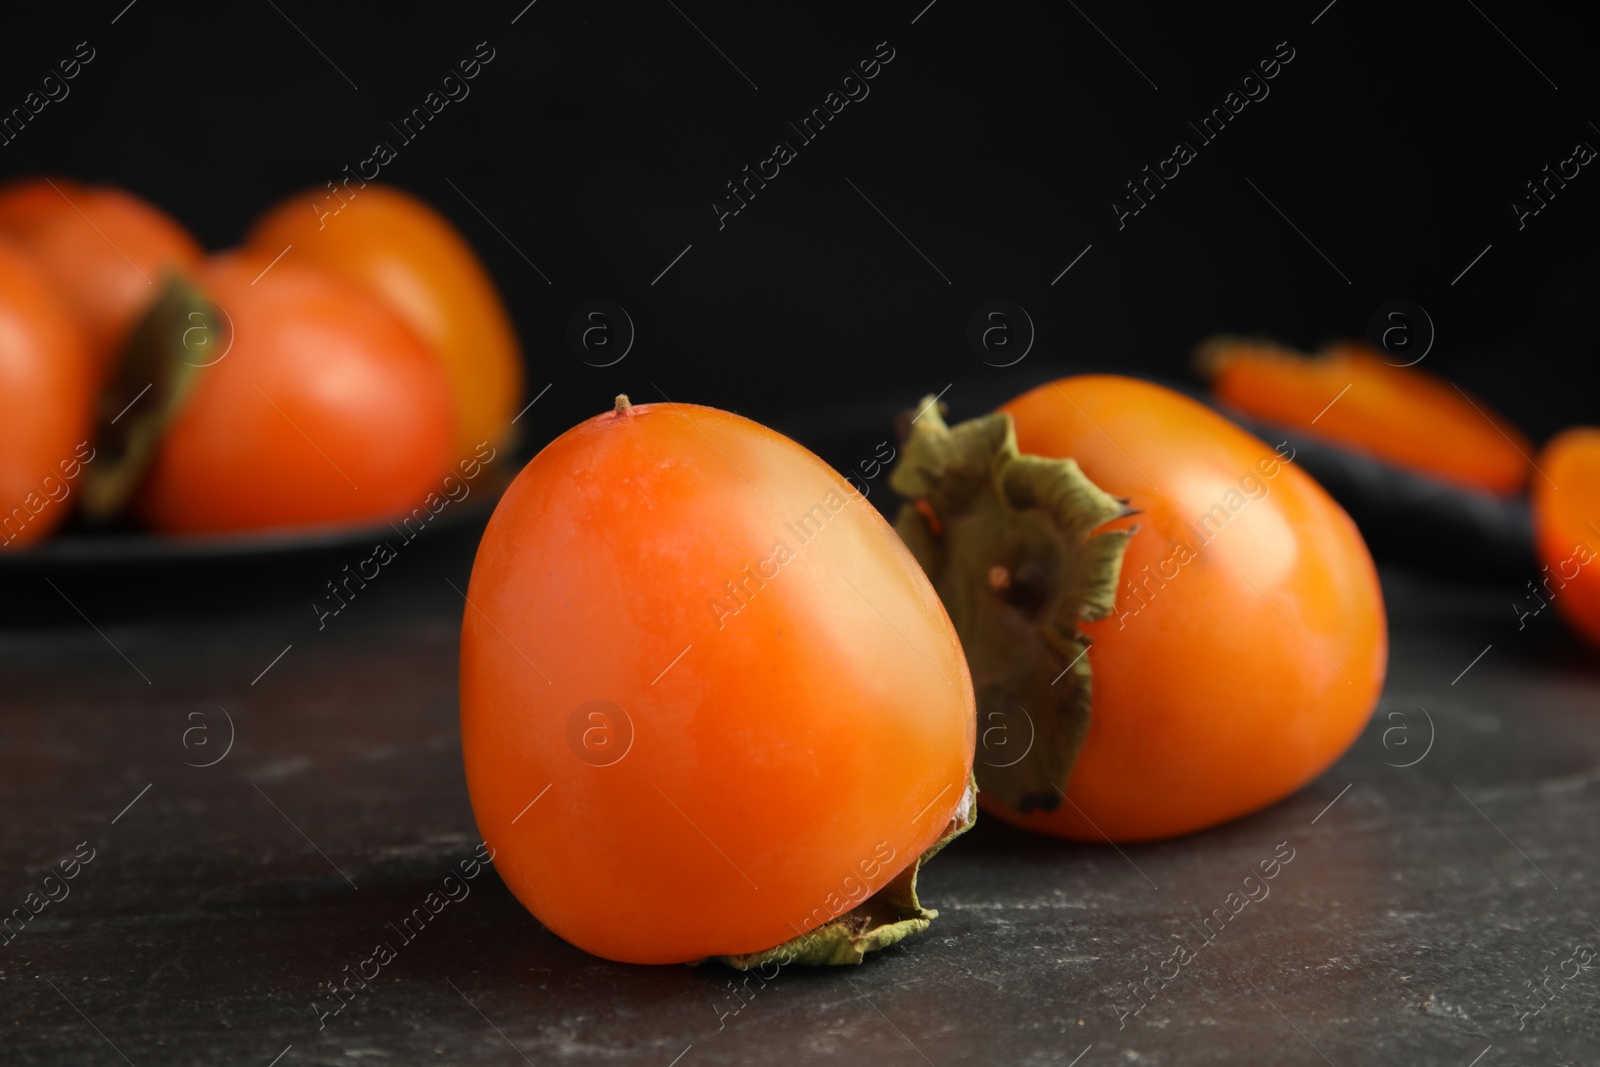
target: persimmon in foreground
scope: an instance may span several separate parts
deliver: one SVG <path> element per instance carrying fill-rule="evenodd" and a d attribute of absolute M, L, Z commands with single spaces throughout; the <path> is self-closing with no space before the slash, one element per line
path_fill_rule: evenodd
<path fill-rule="evenodd" d="M 739 967 L 764 962 L 844 963 L 926 927 L 934 914 L 917 901 L 914 879 L 922 857 L 970 822 L 974 717 L 972 689 L 959 641 L 936 594 L 893 530 L 837 473 L 800 445 L 745 418 L 710 408 L 672 403 L 631 406 L 620 396 L 615 409 L 568 430 L 528 463 L 502 498 L 480 543 L 464 607 L 460 672 L 463 758 L 476 821 L 510 890 L 552 932 L 595 955 L 631 963 L 672 963 L 719 957 Z"/>
<path fill-rule="evenodd" d="M 890 484 L 909 500 L 895 523 L 950 608 L 973 674 L 983 739 L 975 768 L 983 807 L 1018 825 L 1080 840 L 1146 840 L 1186 833 L 1252 812 L 1286 796 L 1326 769 L 1357 738 L 1378 698 L 1386 667 L 1386 624 L 1375 567 L 1352 521 L 1315 482 L 1282 454 L 1196 402 L 1157 385 L 1115 376 L 1087 376 L 1051 382 L 1004 405 L 998 412 L 949 429 L 931 406 L 914 424 Z"/>
<path fill-rule="evenodd" d="M 1527 479 L 1531 446 L 1524 435 L 1479 400 L 1418 368 L 1392 365 L 1365 344 L 1345 341 L 1310 357 L 1268 342 L 1218 336 L 1202 344 L 1195 359 L 1219 398 L 1248 415 L 1283 427 L 1305 430 L 1452 484 L 1502 494 L 1517 493 Z"/>
<path fill-rule="evenodd" d="M 1566 620 L 1592 643 L 1600 645 L 1600 504 L 1600 428 L 1576 427 L 1559 434 L 1541 451 L 1531 493 L 1536 546 L 1544 567 L 1535 596 L 1553 601 Z"/>

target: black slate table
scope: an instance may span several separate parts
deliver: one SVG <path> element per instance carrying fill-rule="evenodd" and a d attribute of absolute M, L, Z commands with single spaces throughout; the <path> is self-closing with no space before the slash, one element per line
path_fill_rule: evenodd
<path fill-rule="evenodd" d="M 97 1065 L 614 1064 L 690 1067 L 724 1064 L 1385 1064 L 1491 1067 L 1600 1061 L 1600 667 L 1547 612 L 1520 630 L 1509 606 L 1518 588 L 1453 586 L 1387 572 L 1394 655 L 1384 699 L 1360 742 L 1321 779 L 1269 810 L 1185 839 L 1119 848 L 1051 841 L 985 819 L 927 869 L 924 897 L 943 913 L 928 935 L 847 970 L 787 969 L 766 983 L 717 966 L 635 967 L 593 959 L 542 930 L 488 870 L 409 942 L 390 933 L 478 844 L 463 781 L 456 720 L 456 641 L 473 537 L 441 531 L 437 542 L 390 569 L 322 631 L 307 604 L 344 559 L 164 574 L 132 590 L 93 573 L 52 578 L 74 607 L 46 625 L 13 619 L 0 638 L 0 909 L 51 899 L 0 948 L 0 1063 Z M 382 939 L 396 944 L 396 959 L 338 1014 L 321 983 L 339 980 Z M 1264 897 L 1231 914 L 1229 898 L 1261 860 L 1292 853 Z"/>

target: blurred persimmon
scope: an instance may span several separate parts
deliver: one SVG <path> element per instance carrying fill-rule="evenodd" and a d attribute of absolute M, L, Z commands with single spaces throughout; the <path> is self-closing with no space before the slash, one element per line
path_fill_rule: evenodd
<path fill-rule="evenodd" d="M 83 339 L 64 302 L 53 289 L 40 267 L 11 242 L 0 239 L 0 550 L 36 542 L 64 519 L 72 506 L 68 501 L 85 460 L 94 456 L 89 442 L 92 390 Z"/>
<path fill-rule="evenodd" d="M 478 442 L 502 443 L 509 432 L 509 421 L 521 399 L 523 374 L 520 350 L 510 319 L 490 277 L 469 245 L 444 217 L 420 199 L 394 188 L 368 184 L 350 189 L 348 201 L 315 189 L 287 199 L 258 219 L 246 242 L 251 251 L 270 258 L 283 254 L 285 263 L 316 265 L 361 286 L 383 299 L 436 351 L 448 380 L 457 420 L 456 452 L 466 455 Z"/>
<path fill-rule="evenodd" d="M 1536 547 L 1544 565 L 1537 597 L 1554 602 L 1567 621 L 1590 641 L 1600 646 L 1600 535 L 1600 427 L 1573 427 L 1556 436 L 1541 452 L 1531 491 Z"/>
<path fill-rule="evenodd" d="M 0 231 L 15 238 L 35 232 L 58 213 L 72 210 L 71 202 L 85 190 L 81 184 L 61 176 L 40 176 L 15 180 L 0 187 Z"/>
<path fill-rule="evenodd" d="M 1478 399 L 1420 369 L 1390 364 L 1364 343 L 1342 342 L 1310 356 L 1268 342 L 1219 336 L 1203 343 L 1195 356 L 1202 372 L 1210 376 L 1213 391 L 1220 399 L 1248 415 L 1279 426 L 1302 429 L 1452 484 L 1502 494 L 1516 493 L 1526 483 L 1531 446 L 1526 437 Z"/>
<path fill-rule="evenodd" d="M 116 188 L 85 187 L 52 179 L 36 179 L 13 187 L 0 212 L 0 225 L 35 256 L 82 325 L 95 377 L 104 379 L 136 319 L 152 304 L 168 271 L 192 273 L 203 258 L 201 248 L 184 228 L 150 203 Z"/>
<path fill-rule="evenodd" d="M 139 494 L 137 508 L 153 528 L 168 533 L 201 533 L 379 520 L 408 513 L 437 489 L 450 461 L 455 427 L 443 373 L 423 342 L 385 304 L 353 284 L 316 269 L 283 262 L 274 265 L 245 253 L 211 259 L 199 276 L 203 290 L 218 309 L 217 331 L 226 334 L 208 355 L 180 409 L 165 429 Z"/>

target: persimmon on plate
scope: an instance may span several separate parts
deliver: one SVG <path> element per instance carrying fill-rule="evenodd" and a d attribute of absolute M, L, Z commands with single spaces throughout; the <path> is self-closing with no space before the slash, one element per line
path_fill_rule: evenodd
<path fill-rule="evenodd" d="M 523 375 L 521 351 L 510 318 L 493 282 L 471 246 L 434 207 L 399 189 L 374 183 L 347 184 L 338 197 L 316 189 L 286 199 L 258 219 L 247 240 L 246 248 L 267 259 L 281 255 L 286 264 L 316 266 L 361 288 L 386 303 L 432 349 L 443 368 L 455 414 L 454 452 L 469 456 L 480 441 L 502 446 L 510 435 L 510 419 L 521 403 Z"/>
<path fill-rule="evenodd" d="M 85 185 L 54 178 L 37 178 L 13 184 L 0 191 L 0 227 L 35 257 L 82 327 L 96 385 L 115 373 L 114 363 L 134 325 L 154 303 L 169 275 L 194 276 L 204 256 L 196 240 L 179 224 L 155 206 L 125 190 Z"/>
<path fill-rule="evenodd" d="M 36 544 L 64 521 L 73 507 L 84 461 L 93 461 L 94 449 L 89 440 L 92 421 L 92 373 L 84 338 L 66 303 L 52 287 L 43 269 L 20 248 L 0 237 L 0 550 Z"/>

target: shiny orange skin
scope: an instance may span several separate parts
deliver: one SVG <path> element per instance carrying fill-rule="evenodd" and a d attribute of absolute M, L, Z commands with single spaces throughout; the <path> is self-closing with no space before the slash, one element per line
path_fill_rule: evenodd
<path fill-rule="evenodd" d="M 70 202 L 64 210 L 45 199 L 44 192 L 35 186 L 18 203 L 34 203 L 44 212 L 33 226 L 14 231 L 14 235 L 39 261 L 82 324 L 97 375 L 106 377 L 132 326 L 154 300 L 168 271 L 190 275 L 198 268 L 203 254 L 198 244 L 179 224 L 150 204 L 120 189 L 61 186 Z"/>
<path fill-rule="evenodd" d="M 1088 737 L 1068 780 L 1068 803 L 1052 813 L 995 812 L 1022 826 L 1084 841 L 1156 839 L 1191 832 L 1255 811 L 1292 793 L 1326 769 L 1359 736 L 1379 696 L 1386 670 L 1387 630 L 1381 593 L 1370 553 L 1352 521 L 1317 483 L 1266 445 L 1198 403 L 1155 384 L 1113 376 L 1085 376 L 1050 383 L 1007 403 L 1023 453 L 1074 458 L 1092 481 L 1141 512 L 1110 527 L 1137 527 L 1125 554 L 1116 615 L 1083 627 L 1091 637 L 1092 715 Z"/>
<path fill-rule="evenodd" d="M 170 533 L 209 533 L 396 519 L 423 506 L 430 494 L 444 494 L 441 481 L 452 462 L 453 421 L 439 366 L 419 340 L 385 305 L 354 286 L 318 271 L 280 263 L 252 283 L 266 263 L 249 256 L 223 256 L 211 262 L 202 274 L 203 290 L 222 310 L 232 345 L 202 369 L 186 404 L 166 433 L 139 495 L 138 509 L 153 528 Z"/>
<path fill-rule="evenodd" d="M 1536 546 L 1544 566 L 1536 586 L 1539 598 L 1554 604 L 1571 625 L 1593 643 L 1600 646 L 1600 427 L 1575 427 L 1563 432 L 1547 444 L 1539 457 L 1531 491 Z M 1536 602 L 1531 591 L 1524 600 L 1530 609 Z"/>
<path fill-rule="evenodd" d="M 368 289 L 389 303 L 437 353 L 448 379 L 458 422 L 457 451 L 465 455 L 484 439 L 498 445 L 507 439 L 510 419 L 520 403 L 523 386 L 521 353 L 510 319 L 489 275 L 470 246 L 443 216 L 418 198 L 392 187 L 370 184 L 345 191 L 346 202 L 325 189 L 313 189 L 287 200 L 262 216 L 247 239 L 247 246 L 269 258 L 292 246 L 283 261 L 317 265 Z"/>
<path fill-rule="evenodd" d="M 975 738 L 974 695 L 959 640 L 933 588 L 889 525 L 826 464 L 791 440 L 736 415 L 698 405 L 648 404 L 586 420 L 551 443 L 518 475 L 487 526 L 472 573 L 461 640 L 461 712 L 465 768 L 477 824 L 510 890 L 553 932 L 588 952 L 625 963 L 667 963 L 774 948 L 848 909 L 892 878 L 941 835 L 967 788 Z M 587 721 L 592 699 L 620 706 L 633 735 L 615 712 Z M 800 533 L 790 529 L 815 506 L 823 510 Z M 744 606 L 735 612 L 730 583 L 741 584 Z M 621 758 L 596 766 L 608 743 Z"/>
<path fill-rule="evenodd" d="M 92 446 L 85 447 L 91 432 L 92 400 L 89 367 L 82 337 L 67 308 L 36 263 L 8 241 L 0 240 L 0 551 L 39 541 L 66 517 L 74 504 L 71 498 L 81 484 L 82 460 L 94 457 Z"/>
<path fill-rule="evenodd" d="M 27 237 L 58 213 L 72 211 L 71 202 L 80 196 L 86 187 L 67 178 L 57 176 L 41 177 L 13 180 L 0 187 L 0 232 L 16 239 Z"/>
<path fill-rule="evenodd" d="M 1517 493 L 1527 480 L 1532 446 L 1525 436 L 1483 402 L 1419 368 L 1396 366 L 1362 342 L 1344 342 L 1310 358 L 1279 347 L 1239 342 L 1203 357 L 1212 370 L 1214 394 L 1235 408 L 1263 421 L 1304 430 L 1455 485 L 1502 494 Z"/>

